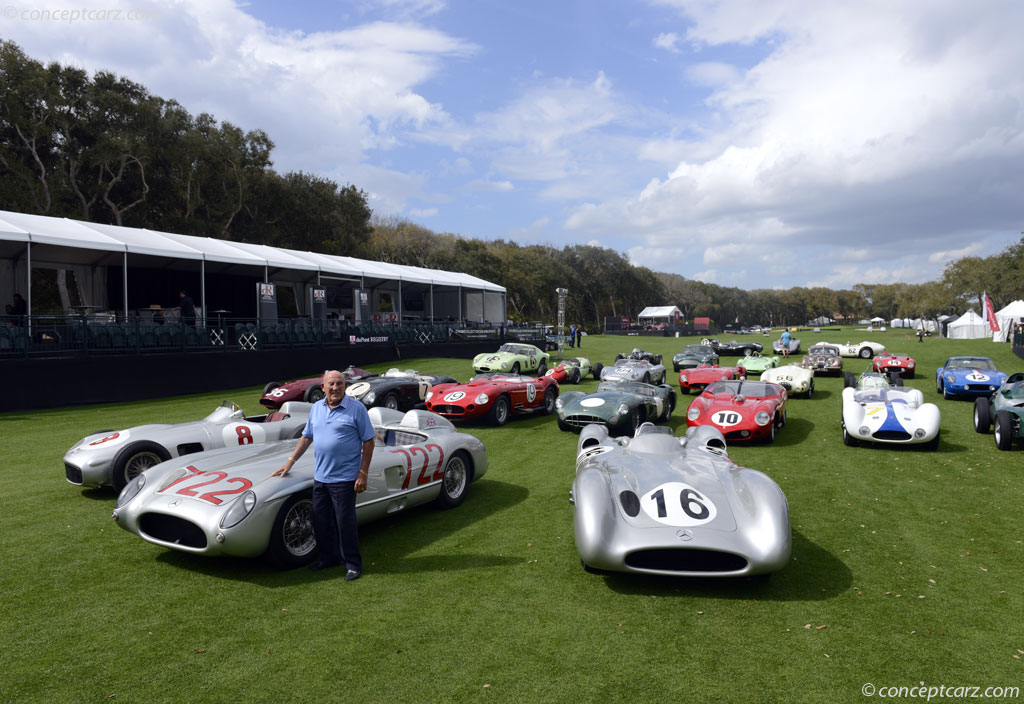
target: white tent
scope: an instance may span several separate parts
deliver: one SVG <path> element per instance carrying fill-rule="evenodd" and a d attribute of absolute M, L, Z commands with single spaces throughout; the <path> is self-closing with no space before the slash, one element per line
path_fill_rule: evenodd
<path fill-rule="evenodd" d="M 987 321 L 972 310 L 969 310 L 950 324 L 947 329 L 947 338 L 954 339 L 976 339 L 988 337 L 990 331 Z"/>
<path fill-rule="evenodd" d="M 642 310 L 638 317 L 641 324 L 645 322 L 651 323 L 656 322 L 673 322 L 682 315 L 680 310 L 675 306 L 649 306 Z"/>
<path fill-rule="evenodd" d="M 993 333 L 993 341 L 998 342 L 1004 342 L 1008 340 L 1014 324 L 1024 321 L 1024 300 L 1017 299 L 995 313 L 1000 330 Z"/>

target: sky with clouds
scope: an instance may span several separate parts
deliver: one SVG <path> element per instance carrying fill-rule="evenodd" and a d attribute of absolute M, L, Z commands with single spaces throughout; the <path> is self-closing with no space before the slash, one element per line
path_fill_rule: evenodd
<path fill-rule="evenodd" d="M 744 289 L 927 281 L 939 278 L 946 262 L 966 255 L 991 255 L 1021 238 L 1024 220 L 1024 4 L 1018 0 L 859 0 L 855 3 L 824 0 L 313 0 L 291 4 L 267 0 L 4 0 L 0 37 L 16 41 L 32 58 L 115 72 L 147 86 L 152 93 L 248 129 L 263 128 L 275 142 L 275 169 L 314 172 L 365 189 L 376 214 L 405 217 L 435 231 L 553 245 L 588 243 L 608 247 L 651 269 Z"/>

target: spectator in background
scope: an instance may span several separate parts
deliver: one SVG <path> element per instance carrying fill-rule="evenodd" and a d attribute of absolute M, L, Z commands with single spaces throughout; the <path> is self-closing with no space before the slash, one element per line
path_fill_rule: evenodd
<path fill-rule="evenodd" d="M 194 302 L 184 289 L 179 292 L 179 305 L 172 308 L 169 310 L 179 310 L 181 316 L 182 322 L 186 325 L 194 326 L 196 320 Z"/>
<path fill-rule="evenodd" d="M 788 357 L 789 355 L 791 340 L 791 334 L 788 329 L 785 329 L 782 334 L 780 338 L 780 344 L 783 357 Z"/>
<path fill-rule="evenodd" d="M 575 330 L 576 340 L 576 347 L 579 348 L 581 347 L 582 337 L 584 333 L 582 324 L 576 324 Z"/>
<path fill-rule="evenodd" d="M 20 326 L 24 325 L 24 317 L 27 316 L 27 301 L 18 293 L 13 294 L 13 304 L 7 308 L 8 315 L 16 316 L 18 319 L 14 321 L 14 324 Z"/>
<path fill-rule="evenodd" d="M 569 347 L 571 348 L 575 346 L 576 332 L 576 328 L 574 324 L 571 324 L 569 331 Z"/>

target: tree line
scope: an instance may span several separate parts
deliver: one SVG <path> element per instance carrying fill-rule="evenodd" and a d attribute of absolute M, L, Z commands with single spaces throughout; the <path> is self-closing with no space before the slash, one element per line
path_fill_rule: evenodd
<path fill-rule="evenodd" d="M 841 291 L 822 287 L 746 290 L 698 281 L 637 266 L 613 249 L 587 245 L 529 245 L 432 231 L 402 218 L 374 216 L 361 189 L 304 172 L 277 173 L 273 168 L 271 138 L 261 129 L 247 131 L 204 112 L 194 117 L 177 102 L 152 95 L 144 86 L 102 70 L 93 74 L 55 62 L 45 65 L 25 55 L 15 43 L 0 41 L 0 209 L 240 241 L 467 273 L 506 287 L 509 316 L 521 320 L 554 320 L 557 314 L 556 288 L 568 288 L 567 320 L 597 326 L 607 316 L 635 318 L 648 305 L 677 305 L 685 318 L 709 317 L 720 323 L 793 325 L 824 316 L 840 319 L 926 317 L 964 311 L 986 290 L 998 306 L 1024 296 L 1024 239 L 992 257 L 966 257 L 950 262 L 939 281 L 920 284 L 859 284 Z"/>

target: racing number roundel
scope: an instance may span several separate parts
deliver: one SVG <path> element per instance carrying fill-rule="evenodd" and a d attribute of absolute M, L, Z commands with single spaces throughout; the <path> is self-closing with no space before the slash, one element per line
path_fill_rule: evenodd
<path fill-rule="evenodd" d="M 444 396 L 444 401 L 451 403 L 457 402 L 461 400 L 466 396 L 465 392 L 461 391 L 455 391 L 449 393 Z"/>
<path fill-rule="evenodd" d="M 365 393 L 369 390 L 370 386 L 367 382 L 359 382 L 346 387 L 346 395 L 357 398 Z"/>
<path fill-rule="evenodd" d="M 527 399 L 529 403 L 533 403 L 535 401 L 537 394 L 536 388 L 534 384 L 527 384 L 527 390 L 526 388 L 527 395 Z"/>
<path fill-rule="evenodd" d="M 973 371 L 965 377 L 968 381 L 975 382 L 981 382 L 988 381 L 990 377 L 987 375 L 979 371 Z"/>
<path fill-rule="evenodd" d="M 650 518 L 663 524 L 673 526 L 695 526 L 707 523 L 715 519 L 717 510 L 713 502 L 701 492 L 686 484 L 679 482 L 668 482 L 645 494 L 640 500 L 641 507 Z"/>
<path fill-rule="evenodd" d="M 742 417 L 738 412 L 729 410 L 724 411 L 719 411 L 713 414 L 711 419 L 714 424 L 723 427 L 730 427 L 736 425 L 741 421 Z"/>
<path fill-rule="evenodd" d="M 222 432 L 222 437 L 225 447 L 231 447 L 265 443 L 265 433 L 263 428 L 256 424 L 231 423 L 225 426 Z"/>

